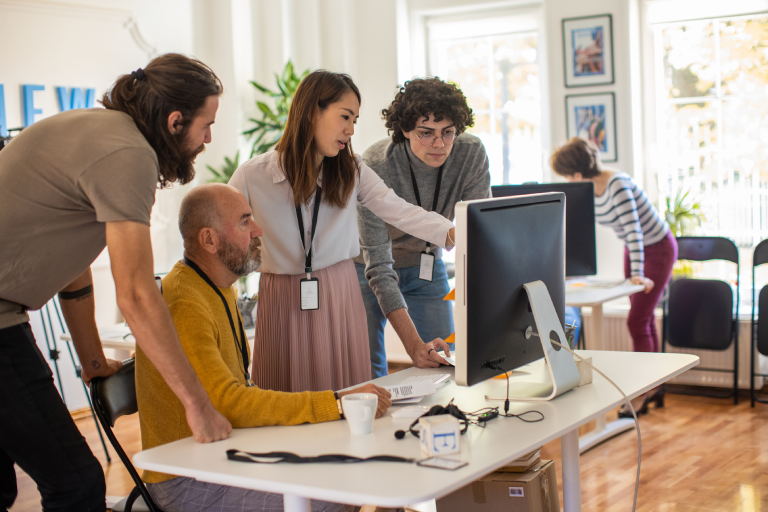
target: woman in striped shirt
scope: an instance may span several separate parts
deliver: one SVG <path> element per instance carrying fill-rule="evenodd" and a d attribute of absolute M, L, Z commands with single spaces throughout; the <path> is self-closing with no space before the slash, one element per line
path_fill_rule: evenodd
<path fill-rule="evenodd" d="M 567 144 L 556 150 L 551 159 L 551 164 L 555 172 L 572 182 L 583 181 L 592 181 L 594 185 L 596 221 L 613 229 L 619 238 L 625 242 L 624 257 L 625 276 L 634 284 L 642 284 L 645 288 L 644 292 L 630 296 L 631 306 L 627 323 L 633 342 L 633 351 L 646 352 L 658 352 L 660 347 L 659 338 L 655 323 L 654 311 L 664 289 L 671 278 L 672 268 L 677 258 L 677 242 L 667 223 L 650 202 L 642 189 L 625 172 L 603 169 L 595 146 L 582 138 L 572 138 Z M 657 406 L 663 405 L 663 397 L 657 395 Z M 652 395 L 648 395 L 643 403 L 644 409 Z"/>

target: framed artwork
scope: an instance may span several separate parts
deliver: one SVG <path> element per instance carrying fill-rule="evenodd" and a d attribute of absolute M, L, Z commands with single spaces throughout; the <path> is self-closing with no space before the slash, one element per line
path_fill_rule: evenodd
<path fill-rule="evenodd" d="M 615 94 L 611 93 L 606 93 L 571 95 L 566 96 L 566 111 L 567 133 L 568 138 L 579 137 L 589 140 L 596 145 L 600 153 L 601 161 L 606 162 L 614 162 L 618 160 L 616 133 L 615 108 Z"/>
<path fill-rule="evenodd" d="M 610 14 L 597 16 L 563 19 L 562 26 L 565 87 L 573 87 L 613 84 L 614 80 L 613 57 L 612 18 Z"/>

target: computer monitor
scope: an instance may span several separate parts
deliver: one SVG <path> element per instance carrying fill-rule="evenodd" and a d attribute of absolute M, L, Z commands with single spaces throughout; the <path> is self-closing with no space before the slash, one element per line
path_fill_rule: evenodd
<path fill-rule="evenodd" d="M 493 197 L 503 197 L 552 192 L 563 192 L 566 197 L 566 210 L 565 271 L 567 277 L 596 275 L 597 271 L 595 221 L 594 204 L 594 187 L 592 182 L 583 182 L 579 183 L 555 183 L 493 186 L 492 191 Z"/>
<path fill-rule="evenodd" d="M 503 373 L 525 365 L 545 356 L 542 341 L 536 336 L 526 337 L 527 327 L 537 326 L 524 284 L 541 280 L 545 284 L 554 307 L 550 318 L 559 325 L 561 332 L 564 324 L 565 294 L 565 194 L 560 192 L 461 202 L 456 204 L 456 281 L 454 319 L 455 323 L 456 384 L 470 386 Z"/>

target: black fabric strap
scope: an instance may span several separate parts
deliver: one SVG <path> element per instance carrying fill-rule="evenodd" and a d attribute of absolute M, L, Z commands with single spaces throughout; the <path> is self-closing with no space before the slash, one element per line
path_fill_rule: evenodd
<path fill-rule="evenodd" d="M 75 291 L 67 292 L 63 291 L 58 293 L 59 300 L 74 300 L 80 298 L 89 294 L 93 292 L 93 284 L 85 286 L 85 287 Z"/>
<path fill-rule="evenodd" d="M 265 464 L 288 463 L 304 464 L 309 463 L 338 462 L 339 463 L 357 463 L 370 461 L 414 463 L 415 459 L 404 458 L 399 456 L 381 455 L 364 458 L 340 454 L 327 454 L 314 457 L 304 457 L 288 452 L 276 452 L 260 453 L 246 452 L 234 449 L 231 449 L 226 451 L 228 460 L 243 462 Z"/>
<path fill-rule="evenodd" d="M 234 322 L 227 301 L 219 289 L 204 272 L 200 269 L 198 265 L 185 256 L 183 260 L 185 264 L 194 270 L 216 293 L 220 298 L 225 308 L 236 346 L 237 349 L 241 352 L 243 365 L 243 369 L 247 386 L 250 386 L 250 375 L 248 371 L 247 339 L 244 330 L 241 318 L 238 314 L 240 332 L 242 339 L 242 344 L 235 329 Z"/>
<path fill-rule="evenodd" d="M 303 217 L 300 204 L 296 206 L 297 219 L 301 237 L 302 245 L 304 247 L 305 255 L 305 273 L 312 273 L 312 242 L 314 238 L 317 222 L 321 197 L 321 187 L 318 186 L 316 190 L 311 230 L 309 251 L 307 251 L 304 234 L 304 228 Z"/>
<path fill-rule="evenodd" d="M 419 190 L 415 176 L 411 166 L 410 156 L 404 142 L 403 145 L 409 166 L 410 173 L 412 180 L 412 184 L 418 207 L 422 207 Z M 432 212 L 437 212 L 438 201 L 444 165 L 441 165 L 438 171 L 438 173 L 432 207 Z M 431 247 L 431 243 L 426 241 L 427 248 Z"/>

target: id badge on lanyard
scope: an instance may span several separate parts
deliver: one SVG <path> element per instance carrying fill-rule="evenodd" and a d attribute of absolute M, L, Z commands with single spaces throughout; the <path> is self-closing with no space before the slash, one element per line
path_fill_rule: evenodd
<path fill-rule="evenodd" d="M 314 209 L 310 237 L 310 249 L 306 252 L 305 266 L 306 278 L 300 280 L 300 311 L 311 311 L 319 309 L 319 279 L 311 277 L 312 267 L 312 242 L 314 238 L 321 198 L 321 189 L 318 185 L 315 197 Z M 303 233 L 304 228 L 303 219 L 300 206 L 296 206 L 297 218 L 299 228 L 299 232 L 301 236 L 302 246 L 306 249 Z"/>
<path fill-rule="evenodd" d="M 308 277 L 300 280 L 300 308 L 302 311 L 315 310 L 319 310 L 319 282 L 317 278 Z"/>
<path fill-rule="evenodd" d="M 426 251 L 420 253 L 419 279 L 429 282 L 433 282 L 433 278 L 435 259 L 435 255 L 431 251 L 431 243 L 426 242 Z M 410 164 L 410 158 L 407 149 L 403 146 L 408 161 L 414 193 L 418 206 L 422 207 L 418 186 L 415 175 Z M 438 202 L 441 180 L 442 180 L 443 166 L 440 166 L 437 177 L 435 190 L 433 198 L 432 211 L 437 211 Z"/>
<path fill-rule="evenodd" d="M 435 259 L 435 255 L 431 253 L 428 248 L 428 250 L 420 254 L 419 279 L 424 281 L 433 282 L 433 276 Z"/>

